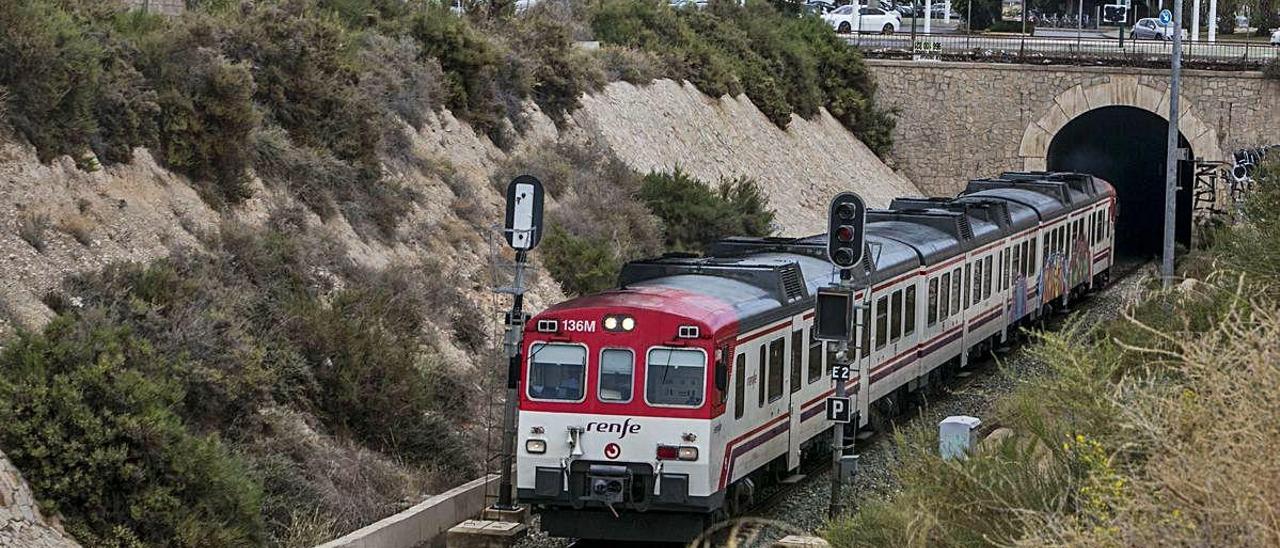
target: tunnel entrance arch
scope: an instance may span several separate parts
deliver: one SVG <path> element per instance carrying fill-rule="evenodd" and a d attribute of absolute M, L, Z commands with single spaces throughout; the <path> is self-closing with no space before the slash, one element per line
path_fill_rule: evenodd
<path fill-rule="evenodd" d="M 1116 188 L 1120 212 L 1116 233 L 1117 254 L 1125 256 L 1142 257 L 1158 256 L 1162 251 L 1168 122 L 1163 118 L 1139 108 L 1125 106 L 1110 106 L 1089 111 L 1067 123 L 1054 137 L 1050 144 L 1045 161 L 1049 171 L 1071 171 L 1089 173 L 1107 180 Z M 1190 245 L 1192 220 L 1192 192 L 1194 170 L 1183 161 L 1179 171 L 1179 189 L 1176 195 L 1176 241 L 1184 245 Z M 1180 132 L 1179 147 L 1191 146 Z"/>
<path fill-rule="evenodd" d="M 1133 255 L 1145 255 L 1159 251 L 1159 239 L 1152 241 L 1148 228 L 1153 219 L 1140 213 L 1159 216 L 1154 222 L 1162 225 L 1163 185 L 1153 192 L 1151 175 L 1121 180 L 1122 174 L 1138 164 L 1148 165 L 1147 173 L 1158 173 L 1162 179 L 1164 170 L 1163 151 L 1158 160 L 1130 158 L 1125 151 L 1158 145 L 1162 152 L 1167 139 L 1168 87 L 1157 87 L 1164 82 L 1134 75 L 1111 74 L 1105 81 L 1090 85 L 1076 85 L 1060 93 L 1041 110 L 1039 118 L 1027 126 L 1019 147 L 1024 170 L 1067 169 L 1083 171 L 1114 169 L 1110 177 L 1105 173 L 1094 173 L 1116 185 L 1121 205 L 1120 234 L 1130 234 L 1120 242 L 1119 253 Z M 1217 134 L 1198 117 L 1196 106 L 1184 96 L 1180 96 L 1180 146 L 1189 146 L 1193 156 L 1206 161 L 1221 161 L 1225 159 Z M 1179 221 L 1178 240 L 1184 244 L 1191 240 L 1192 213 L 1189 194 L 1179 196 Z M 1110 148 L 1094 147 L 1093 157 L 1088 152 L 1088 142 L 1102 139 L 1114 143 Z M 1190 180 L 1194 175 L 1189 167 L 1182 170 L 1181 188 L 1190 188 Z M 1109 167 L 1099 165 L 1111 158 Z M 1130 221 L 1143 224 L 1129 226 Z M 1059 138 L 1065 130 L 1069 135 Z"/>

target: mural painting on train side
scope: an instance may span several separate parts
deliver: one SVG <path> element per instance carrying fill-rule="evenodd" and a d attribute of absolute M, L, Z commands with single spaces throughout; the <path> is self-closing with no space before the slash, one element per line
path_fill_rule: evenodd
<path fill-rule="evenodd" d="M 1041 303 L 1047 303 L 1061 296 L 1065 292 L 1067 279 L 1066 272 L 1067 265 L 1064 254 L 1054 251 L 1047 255 L 1040 283 L 1039 292 L 1041 296 Z"/>
<path fill-rule="evenodd" d="M 1011 304 L 1010 317 L 1017 318 L 1024 317 L 1027 313 L 1027 305 L 1028 285 L 1026 276 L 1018 274 L 1013 283 L 1014 290 Z"/>
<path fill-rule="evenodd" d="M 1088 282 L 1091 277 L 1091 264 L 1092 258 L 1089 245 L 1085 238 L 1077 238 L 1074 242 L 1070 257 L 1067 275 L 1069 284 L 1065 287 L 1077 287 Z"/>

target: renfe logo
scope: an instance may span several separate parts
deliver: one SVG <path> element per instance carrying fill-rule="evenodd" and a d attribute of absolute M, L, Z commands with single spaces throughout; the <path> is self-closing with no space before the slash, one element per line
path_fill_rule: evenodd
<path fill-rule="evenodd" d="M 596 321 L 592 320 L 577 320 L 567 319 L 562 322 L 563 330 L 570 332 L 596 332 Z"/>
<path fill-rule="evenodd" d="M 630 417 L 621 423 L 611 422 L 588 422 L 586 426 L 586 431 L 590 432 L 613 433 L 618 433 L 618 439 L 623 439 L 627 434 L 638 433 L 641 429 L 641 424 L 632 424 Z"/>

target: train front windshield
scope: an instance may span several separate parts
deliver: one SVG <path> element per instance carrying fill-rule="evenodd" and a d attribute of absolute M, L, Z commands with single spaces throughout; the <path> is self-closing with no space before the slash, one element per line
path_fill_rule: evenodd
<path fill-rule="evenodd" d="M 649 351 L 648 355 L 646 375 L 646 400 L 650 405 L 698 407 L 703 400 L 706 360 L 706 355 L 699 350 L 656 348 Z"/>
<path fill-rule="evenodd" d="M 558 344 L 539 344 L 531 346 L 531 366 L 528 393 L 530 398 L 541 400 L 580 401 L 584 399 L 584 388 L 586 380 L 587 358 L 586 348 L 578 345 Z"/>

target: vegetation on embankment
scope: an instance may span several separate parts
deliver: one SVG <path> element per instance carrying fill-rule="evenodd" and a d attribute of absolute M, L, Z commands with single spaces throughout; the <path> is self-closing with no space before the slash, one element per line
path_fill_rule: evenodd
<path fill-rule="evenodd" d="M 482 316 L 438 267 L 428 264 L 377 271 L 358 268 L 335 254 L 336 244 L 302 229 L 296 213 L 279 212 L 266 231 L 229 224 L 201 250 L 181 250 L 148 266 L 122 264 L 75 278 L 45 300 L 60 315 L 40 333 L 23 333 L 0 351 L 0 446 L 25 476 L 46 509 L 61 514 L 71 535 L 90 546 L 213 546 L 314 543 L 392 512 L 425 489 L 438 489 L 479 472 L 459 425 L 468 420 L 470 391 L 460 371 L 449 368 L 424 333 L 428 319 L 449 318 L 456 344 L 476 352 L 488 346 Z M 320 435 L 346 441 L 323 444 Z"/>
<path fill-rule="evenodd" d="M 690 81 L 706 94 L 716 96 L 744 94 L 777 125 L 786 128 L 793 114 L 808 118 L 824 107 L 862 140 L 875 153 L 882 156 L 889 151 L 894 121 L 890 113 L 874 104 L 875 85 L 858 52 L 833 33 L 829 25 L 817 17 L 791 15 L 774 7 L 775 3 L 790 11 L 795 3 L 754 1 L 741 8 L 736 1 L 712 0 L 705 9 L 670 9 L 663 0 L 605 1 L 590 16 L 591 27 L 601 43 L 638 49 L 656 55 L 661 62 L 663 76 Z"/>
<path fill-rule="evenodd" d="M 1041 333 L 1032 351 L 1048 366 L 1043 374 L 1026 380 L 988 419 L 1012 430 L 1012 435 L 988 443 L 966 461 L 942 462 L 936 454 L 937 439 L 932 427 L 920 426 L 897 437 L 901 458 L 896 471 L 901 489 L 884 500 L 859 501 L 858 511 L 830 523 L 824 534 L 837 546 L 926 546 L 1009 545 L 1140 546 L 1163 545 L 1258 546 L 1279 544 L 1280 468 L 1274 467 L 1274 450 L 1280 443 L 1280 304 L 1280 252 L 1275 243 L 1280 235 L 1280 166 L 1273 162 L 1248 197 L 1246 222 L 1213 232 L 1211 244 L 1181 261 L 1182 284 L 1162 292 L 1156 282 L 1120 319 L 1095 326 L 1075 325 L 1057 333 Z"/>

